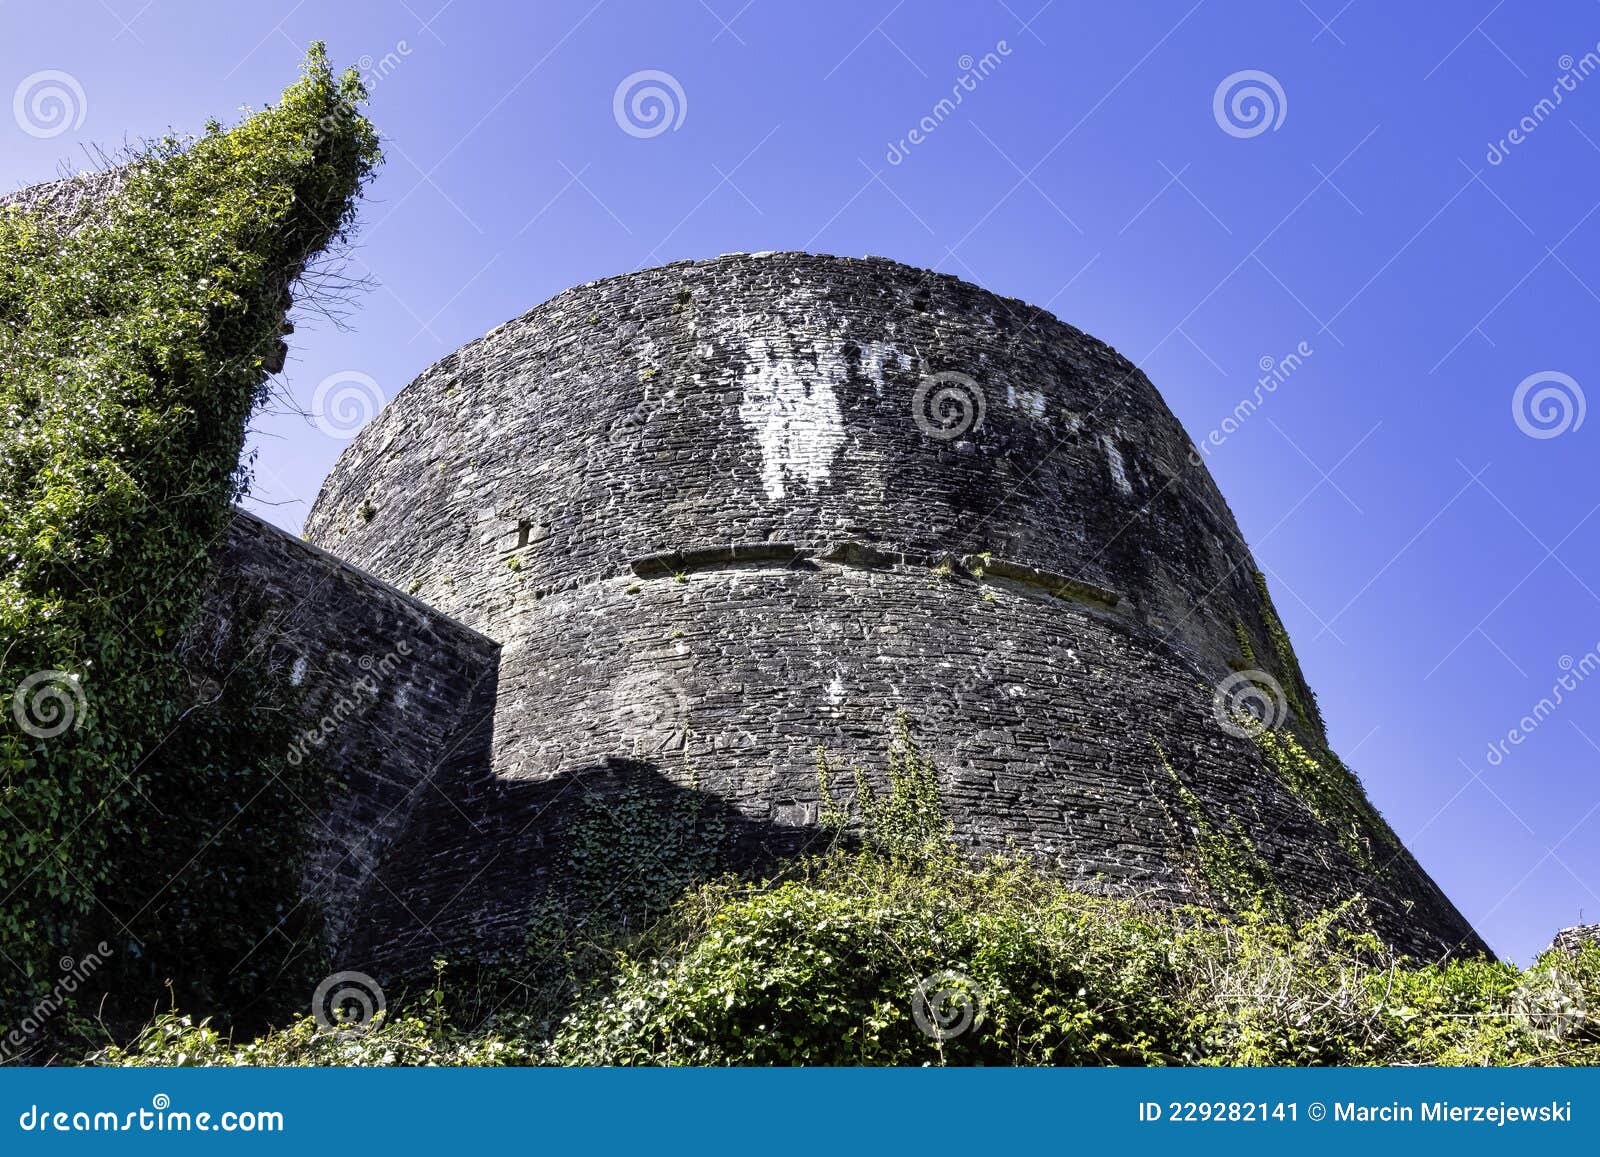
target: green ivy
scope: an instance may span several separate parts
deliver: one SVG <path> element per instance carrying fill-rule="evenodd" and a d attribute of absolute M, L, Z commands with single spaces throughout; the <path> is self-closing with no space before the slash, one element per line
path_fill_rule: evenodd
<path fill-rule="evenodd" d="M 692 768 L 684 767 L 685 787 L 671 792 L 645 791 L 637 781 L 622 782 L 602 795 L 586 794 L 575 817 L 563 827 L 561 838 L 565 861 L 561 875 L 565 891 L 557 898 L 567 930 L 576 920 L 626 931 L 646 927 L 660 917 L 687 889 L 716 875 L 725 865 L 727 834 L 725 818 L 708 804 Z"/>
<path fill-rule="evenodd" d="M 109 924 L 130 954 L 142 951 L 133 909 L 116 907 L 117 896 L 150 895 L 237 816 L 282 767 L 281 754 L 261 751 L 260 716 L 249 706 L 180 735 L 194 704 L 173 649 L 193 619 L 229 516 L 248 479 L 240 459 L 248 419 L 262 397 L 291 287 L 316 255 L 344 235 L 378 156 L 376 132 L 358 110 L 366 95 L 354 71 L 335 77 L 320 44 L 308 53 L 303 76 L 272 106 L 228 130 L 213 122 L 197 139 L 161 139 L 132 160 L 106 202 L 71 226 L 16 206 L 0 210 L 0 693 L 39 673 L 73 704 L 72 726 L 48 738 L 23 730 L 8 712 L 0 728 L 0 953 L 38 985 L 48 985 L 56 958 L 98 924 Z M 164 928 L 164 936 L 203 947 L 203 929 L 238 913 L 208 900 L 206 909 L 165 907 L 188 931 Z M 193 874 L 179 885 L 198 897 L 248 896 L 259 881 L 225 855 L 228 887 Z M 258 856 L 293 861 L 299 825 L 244 822 L 262 842 Z M 159 866 L 139 850 L 165 845 Z"/>
<path fill-rule="evenodd" d="M 1252 571 L 1254 582 L 1261 600 L 1263 621 L 1271 644 L 1283 692 L 1296 719 L 1308 736 L 1320 741 L 1325 741 L 1324 728 L 1314 695 L 1305 679 L 1287 632 L 1278 616 L 1264 576 L 1259 570 Z"/>
<path fill-rule="evenodd" d="M 816 754 L 821 826 L 837 836 L 851 836 L 868 849 L 891 858 L 920 858 L 948 843 L 953 828 L 943 811 L 937 764 L 919 750 L 910 732 L 909 717 L 903 711 L 896 716 L 890 735 L 887 772 L 889 791 L 882 795 L 874 788 L 866 772 L 857 766 L 850 771 L 855 789 L 853 803 L 842 803 L 834 797 L 832 788 L 837 771 L 820 745 Z"/>
<path fill-rule="evenodd" d="M 1315 757 L 1288 730 L 1271 730 L 1257 724 L 1251 727 L 1251 738 L 1284 784 L 1294 793 L 1358 864 L 1369 871 L 1378 871 L 1400 851 L 1399 839 L 1371 803 L 1357 777 L 1325 746 Z"/>
<path fill-rule="evenodd" d="M 601 991 L 570 1014 L 553 1036 L 504 1008 L 486 1023 L 447 1014 L 432 990 L 361 1031 L 329 1031 L 307 1016 L 260 1038 L 236 1041 L 213 1025 L 176 1012 L 159 1015 L 129 1046 L 104 1048 L 90 1062 L 109 1065 L 305 1065 L 701 1064 L 1600 1065 L 1600 943 L 1569 953 L 1552 949 L 1528 969 L 1474 958 L 1426 965 L 1391 955 L 1368 929 L 1357 901 L 1296 925 L 1255 909 L 1229 918 L 1205 909 L 1168 910 L 1079 894 L 1024 864 L 997 860 L 974 868 L 940 856 L 921 864 L 837 852 L 801 865 L 796 877 L 766 884 L 713 883 L 687 895 L 648 953 L 619 959 Z M 963 1031 L 938 1040 L 919 1023 L 916 1003 L 931 977 L 973 1015 Z"/>
<path fill-rule="evenodd" d="M 1600 1064 L 1600 942 L 1571 953 L 1551 949 L 1530 970 L 1474 958 L 1426 965 L 1394 955 L 1371 930 L 1359 898 L 1297 924 L 1257 902 L 1234 914 L 1086 895 L 1028 862 L 1002 859 L 970 864 L 945 840 L 920 838 L 863 841 L 794 863 L 781 879 L 754 882 L 725 877 L 693 888 L 662 919 L 613 950 L 568 956 L 585 975 L 568 992 L 577 1003 L 564 1018 L 548 1016 L 544 993 L 517 991 L 513 967 L 481 973 L 453 996 L 442 991 L 442 964 L 431 991 L 391 1001 L 391 1014 L 358 1031 L 325 1029 L 306 1016 L 277 1032 L 238 1043 L 212 1025 L 174 1011 L 157 1018 L 128 1046 L 103 1049 L 90 1062 L 109 1065 L 688 1064 L 725 1065 L 1123 1064 L 1188 1065 Z M 902 749 L 899 806 L 918 811 L 931 800 L 923 756 Z"/>
<path fill-rule="evenodd" d="M 1237 816 L 1228 813 L 1221 831 L 1214 822 L 1197 795 L 1183 783 L 1160 745 L 1152 740 L 1159 762 L 1172 783 L 1187 824 L 1198 874 L 1208 894 L 1226 910 L 1260 909 L 1286 918 L 1292 914 L 1291 904 L 1278 885 L 1270 866 L 1255 845 Z"/>

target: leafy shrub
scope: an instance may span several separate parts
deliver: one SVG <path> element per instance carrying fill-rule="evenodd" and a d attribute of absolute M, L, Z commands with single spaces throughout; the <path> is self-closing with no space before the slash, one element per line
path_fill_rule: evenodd
<path fill-rule="evenodd" d="M 868 856 L 813 863 L 805 879 L 753 891 L 726 884 L 703 890 L 684 905 L 679 925 L 644 958 L 623 960 L 613 990 L 572 1013 L 553 1044 L 552 1057 L 573 1064 L 1195 1064 L 1211 1065 L 1600 1063 L 1600 1023 L 1581 1011 L 1600 999 L 1600 945 L 1572 958 L 1555 952 L 1529 970 L 1473 959 L 1423 967 L 1393 957 L 1362 924 L 1356 903 L 1295 929 L 1258 912 L 1229 920 L 1208 910 L 1159 911 L 1069 891 L 1023 864 L 996 862 L 974 870 L 949 862 L 912 869 Z M 937 1009 L 929 1009 L 917 986 L 931 976 L 974 1012 L 970 1028 L 941 1041 Z"/>
<path fill-rule="evenodd" d="M 345 234 L 357 195 L 379 157 L 375 133 L 358 109 L 365 95 L 354 72 L 335 78 L 319 44 L 279 103 L 228 131 L 214 123 L 196 140 L 160 140 L 131 162 L 104 203 L 68 225 L 20 205 L 0 209 L 0 692 L 6 700 L 31 676 L 72 704 L 71 725 L 56 735 L 25 729 L 7 712 L 0 734 L 0 952 L 44 988 L 63 949 L 107 934 L 127 961 L 145 947 L 130 925 L 162 881 L 188 860 L 195 895 L 259 897 L 261 883 L 236 856 L 199 856 L 276 776 L 316 797 L 317 782 L 290 768 L 251 705 L 198 725 L 174 649 L 197 609 L 212 555 L 247 476 L 239 460 L 248 418 L 260 400 L 292 285 L 315 255 Z M 203 952 L 211 929 L 237 915 L 228 903 L 200 910 L 168 905 L 161 936 Z M 293 863 L 301 845 L 299 824 L 257 826 L 256 864 Z"/>
<path fill-rule="evenodd" d="M 591 977 L 592 992 L 549 1037 L 533 1022 L 503 1008 L 486 1024 L 458 1022 L 431 996 L 358 1032 L 321 1028 L 310 1018 L 237 1046 L 209 1025 L 166 1013 L 126 1048 L 107 1048 L 92 1061 L 113 1065 L 496 1064 L 926 1065 L 931 1064 L 1465 1065 L 1600 1064 L 1600 945 L 1548 954 L 1531 969 L 1474 959 L 1425 966 L 1394 958 L 1361 925 L 1356 904 L 1293 929 L 1260 914 L 1231 920 L 1208 910 L 1164 911 L 1072 892 L 1026 865 L 998 861 L 973 869 L 950 859 L 915 866 L 866 853 L 811 860 L 800 878 L 758 886 L 725 881 L 699 888 L 609 972 Z M 498 999 L 465 994 L 480 1004 L 504 1005 L 504 979 L 487 978 Z"/>
<path fill-rule="evenodd" d="M 595 941 L 563 958 L 577 970 L 561 979 L 571 1011 L 553 1021 L 545 993 L 532 990 L 525 967 L 478 970 L 466 990 L 447 995 L 444 985 L 357 1033 L 318 1028 L 309 1018 L 236 1048 L 208 1025 L 169 1013 L 126 1049 L 108 1049 L 94 1059 L 105 1064 L 374 1064 L 1029 1065 L 1600 1064 L 1600 942 L 1572 954 L 1553 950 L 1530 970 L 1474 958 L 1424 966 L 1395 956 L 1366 926 L 1359 898 L 1295 927 L 1261 901 L 1238 916 L 1195 907 L 1175 910 L 1078 893 L 1026 862 L 995 859 L 977 866 L 961 859 L 950 844 L 938 804 L 937 769 L 917 752 L 902 724 L 896 735 L 888 796 L 877 795 L 860 772 L 854 814 L 832 801 L 826 757 L 818 767 L 830 825 L 854 832 L 853 846 L 797 862 L 783 878 L 755 883 L 727 877 L 692 889 L 655 925 L 615 946 Z M 486 1018 L 461 1017 L 462 1010 L 490 1010 Z"/>
<path fill-rule="evenodd" d="M 805 877 L 754 891 L 729 883 L 707 887 L 685 902 L 672 929 L 654 938 L 657 955 L 622 962 L 614 991 L 574 1012 L 555 1039 L 553 1057 L 567 1063 L 812 1064 L 921 1064 L 930 1062 L 1008 1064 L 1159 1063 L 1168 1059 L 1159 1043 L 1176 1036 L 1177 1010 L 1146 999 L 1141 993 L 1172 987 L 1165 929 L 1117 903 L 1070 894 L 1023 866 L 996 864 L 974 872 L 948 858 L 913 866 L 871 854 L 836 855 L 811 864 Z"/>

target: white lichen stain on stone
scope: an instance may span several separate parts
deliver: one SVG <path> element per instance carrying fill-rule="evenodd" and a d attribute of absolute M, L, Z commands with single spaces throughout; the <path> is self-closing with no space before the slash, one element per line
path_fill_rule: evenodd
<path fill-rule="evenodd" d="M 829 703 L 834 706 L 838 706 L 844 699 L 845 691 L 841 673 L 836 672 L 832 682 L 828 685 L 827 694 Z"/>
<path fill-rule="evenodd" d="M 875 394 L 879 397 L 883 396 L 885 368 L 890 365 L 907 370 L 910 364 L 909 358 L 892 343 L 880 341 L 873 341 L 861 344 L 861 372 L 872 383 Z"/>
<path fill-rule="evenodd" d="M 844 441 L 844 428 L 835 389 L 843 382 L 842 364 L 810 372 L 795 361 L 769 355 L 767 341 L 757 340 L 747 343 L 743 398 L 739 410 L 740 418 L 752 431 L 761 450 L 763 487 L 770 501 L 784 498 L 792 481 L 802 481 L 815 490 L 828 480 L 833 457 Z"/>
<path fill-rule="evenodd" d="M 1017 390 L 1014 385 L 1007 385 L 1007 401 L 1014 408 L 1020 408 L 1036 419 L 1043 419 L 1045 412 L 1045 397 L 1041 391 L 1029 390 Z"/>
<path fill-rule="evenodd" d="M 290 675 L 290 683 L 293 687 L 302 685 L 307 674 L 308 662 L 305 656 L 298 656 L 293 663 Z"/>
<path fill-rule="evenodd" d="M 1134 492 L 1127 475 L 1122 455 L 1112 439 L 1106 435 L 1101 435 L 1101 441 L 1106 453 L 1108 465 L 1113 482 L 1122 493 L 1130 495 Z"/>

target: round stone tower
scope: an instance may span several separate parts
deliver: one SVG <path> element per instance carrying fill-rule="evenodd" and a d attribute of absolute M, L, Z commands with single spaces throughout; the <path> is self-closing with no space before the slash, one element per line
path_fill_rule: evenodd
<path fill-rule="evenodd" d="M 1109 347 L 1028 304 L 891 261 L 784 253 L 729 256 L 615 277 L 566 291 L 439 362 L 406 388 L 342 455 L 309 516 L 307 538 L 501 643 L 492 728 L 481 752 L 429 770 L 401 838 L 378 870 L 352 960 L 392 962 L 449 945 L 516 943 L 537 904 L 572 874 L 577 806 L 614 817 L 639 790 L 664 815 L 689 798 L 714 811 L 729 858 L 748 863 L 799 849 L 818 832 L 817 750 L 881 777 L 889 726 L 903 712 L 918 746 L 936 761 L 957 840 L 974 849 L 1029 853 L 1091 889 L 1230 907 L 1258 894 L 1305 912 L 1359 893 L 1392 943 L 1429 955 L 1482 943 L 1366 802 L 1359 785 L 1326 750 L 1321 721 L 1248 549 L 1192 443 L 1144 375 Z M 672 877 L 682 836 L 633 832 L 630 857 L 608 871 Z"/>

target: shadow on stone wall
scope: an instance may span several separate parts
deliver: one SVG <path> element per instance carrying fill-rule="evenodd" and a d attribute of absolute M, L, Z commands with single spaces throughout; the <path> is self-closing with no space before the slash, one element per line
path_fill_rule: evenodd
<path fill-rule="evenodd" d="M 354 918 L 352 934 L 336 950 L 336 967 L 364 971 L 386 984 L 425 974 L 435 959 L 510 964 L 622 941 L 646 930 L 694 885 L 731 870 L 757 879 L 793 856 L 823 849 L 828 838 L 819 828 L 749 817 L 723 797 L 698 789 L 691 768 L 667 769 L 648 759 L 613 756 L 547 779 L 502 780 L 480 771 L 431 785 L 411 817 L 411 828 L 378 867 Z"/>

